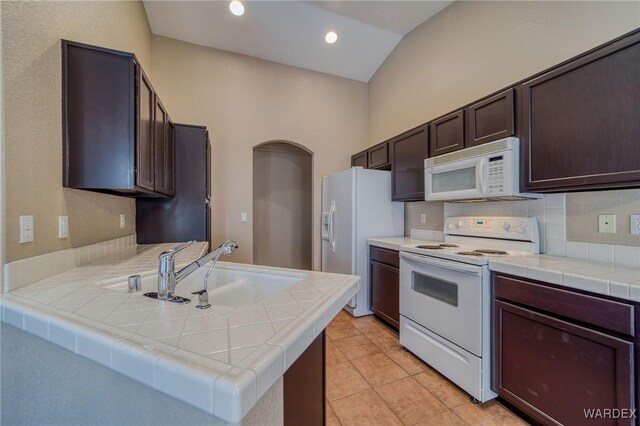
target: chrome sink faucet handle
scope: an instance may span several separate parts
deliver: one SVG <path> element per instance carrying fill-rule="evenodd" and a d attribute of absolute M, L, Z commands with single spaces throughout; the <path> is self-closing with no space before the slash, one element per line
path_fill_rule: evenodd
<path fill-rule="evenodd" d="M 191 241 L 175 247 L 164 252 L 159 255 L 158 286 L 157 298 L 161 300 L 166 300 L 170 299 L 175 291 L 176 282 L 175 278 L 176 274 L 175 269 L 175 256 L 180 252 L 195 243 L 195 241 Z"/>

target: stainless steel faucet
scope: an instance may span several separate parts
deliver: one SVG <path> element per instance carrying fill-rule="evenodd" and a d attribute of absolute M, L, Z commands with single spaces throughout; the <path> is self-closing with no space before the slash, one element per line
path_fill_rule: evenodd
<path fill-rule="evenodd" d="M 186 266 L 177 272 L 175 270 L 175 258 L 176 254 L 195 243 L 195 241 L 190 241 L 182 245 L 173 248 L 160 254 L 159 259 L 158 282 L 158 289 L 157 293 L 147 293 L 146 296 L 162 300 L 185 304 L 190 303 L 189 299 L 175 295 L 175 290 L 178 283 L 183 279 L 199 268 L 205 265 L 210 261 L 216 262 L 221 254 L 228 255 L 233 254 L 238 247 L 235 242 L 228 240 L 206 255 Z"/>

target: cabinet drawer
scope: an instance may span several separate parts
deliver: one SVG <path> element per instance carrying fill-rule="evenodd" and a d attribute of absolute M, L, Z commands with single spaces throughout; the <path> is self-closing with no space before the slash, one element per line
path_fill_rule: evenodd
<path fill-rule="evenodd" d="M 367 151 L 368 160 L 367 163 L 368 168 L 377 168 L 386 166 L 389 162 L 388 147 L 388 143 L 383 143 L 372 148 Z"/>
<path fill-rule="evenodd" d="M 511 278 L 495 275 L 494 280 L 494 294 L 496 298 L 503 299 L 519 303 L 551 313 L 616 332 L 635 337 L 635 309 L 633 305 L 606 299 L 586 295 Z"/>
<path fill-rule="evenodd" d="M 465 109 L 465 120 L 467 128 L 465 134 L 465 148 L 478 145 L 514 135 L 514 89 L 508 89 L 508 90 L 488 98 Z"/>
<path fill-rule="evenodd" d="M 370 259 L 399 269 L 399 252 L 391 250 L 370 246 Z"/>

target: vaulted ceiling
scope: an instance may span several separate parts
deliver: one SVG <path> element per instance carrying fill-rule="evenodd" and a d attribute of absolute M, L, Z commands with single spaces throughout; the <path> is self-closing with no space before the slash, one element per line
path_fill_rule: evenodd
<path fill-rule="evenodd" d="M 406 34 L 449 5 L 451 1 L 244 1 L 245 15 L 237 16 L 231 14 L 228 1 L 143 1 L 153 33 L 197 44 L 234 52 L 294 66 L 367 82 L 402 38 Z M 338 33 L 338 41 L 333 44 L 325 43 L 324 36 L 329 30 Z"/>

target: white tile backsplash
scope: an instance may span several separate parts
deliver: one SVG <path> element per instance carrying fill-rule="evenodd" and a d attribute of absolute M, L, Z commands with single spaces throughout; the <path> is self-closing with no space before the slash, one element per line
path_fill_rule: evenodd
<path fill-rule="evenodd" d="M 566 194 L 545 194 L 543 198 L 520 201 L 511 201 L 468 203 L 444 203 L 444 216 L 484 215 L 489 216 L 533 216 L 537 218 L 540 236 L 540 252 L 546 254 L 598 261 L 609 262 L 636 267 L 640 267 L 640 247 L 566 241 Z"/>
<path fill-rule="evenodd" d="M 86 246 L 68 249 L 16 261 L 3 265 L 3 292 L 7 292 L 64 272 L 97 260 L 103 257 L 115 254 L 118 250 L 129 249 L 136 245 L 136 235 L 127 236 Z"/>
<path fill-rule="evenodd" d="M 460 215 L 465 216 L 475 215 L 486 216 L 531 216 L 537 218 L 540 237 L 540 253 L 545 253 L 564 256 L 566 253 L 565 194 L 546 194 L 544 198 L 515 201 L 505 201 L 470 203 L 444 203 L 444 217 Z"/>

